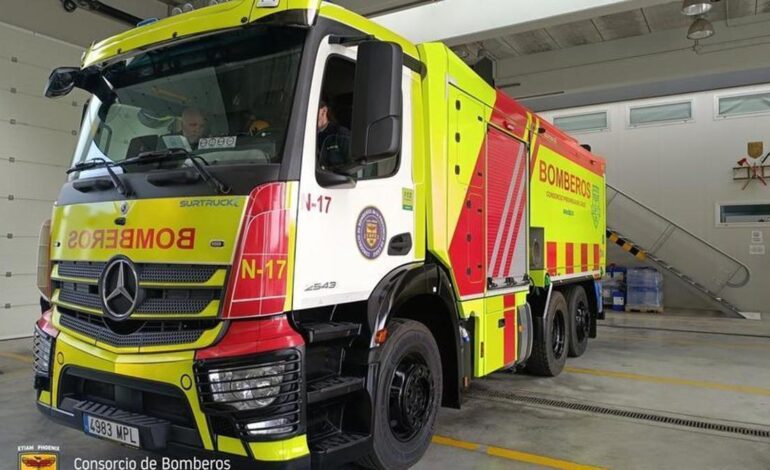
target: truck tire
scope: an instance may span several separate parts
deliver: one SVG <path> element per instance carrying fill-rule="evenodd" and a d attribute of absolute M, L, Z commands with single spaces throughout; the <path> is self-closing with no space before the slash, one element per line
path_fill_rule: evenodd
<path fill-rule="evenodd" d="M 565 299 L 561 292 L 554 290 L 551 294 L 550 303 L 544 317 L 534 322 L 534 340 L 532 353 L 526 364 L 526 371 L 534 375 L 551 377 L 557 375 L 563 370 L 568 353 L 569 343 L 569 323 L 567 304 Z"/>
<path fill-rule="evenodd" d="M 582 286 L 573 286 L 568 293 L 567 302 L 570 321 L 569 357 L 579 357 L 584 353 L 587 347 L 590 333 L 591 321 L 591 315 L 586 292 Z"/>
<path fill-rule="evenodd" d="M 430 444 L 442 395 L 442 372 L 439 350 L 431 332 L 422 324 L 413 320 L 395 319 L 388 323 L 389 336 L 381 351 L 372 434 L 373 442 L 370 454 L 357 463 L 369 468 L 380 469 L 407 469 L 419 461 Z"/>

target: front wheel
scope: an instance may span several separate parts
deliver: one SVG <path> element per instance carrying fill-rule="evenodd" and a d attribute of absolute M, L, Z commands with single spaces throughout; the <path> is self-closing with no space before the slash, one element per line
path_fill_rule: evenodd
<path fill-rule="evenodd" d="M 360 463 L 366 467 L 380 469 L 406 469 L 415 464 L 423 455 L 430 444 L 442 395 L 442 374 L 440 357 L 437 345 L 430 331 L 420 323 L 412 320 L 394 319 L 388 325 L 390 336 L 382 347 L 377 387 L 373 429 L 373 451 Z"/>

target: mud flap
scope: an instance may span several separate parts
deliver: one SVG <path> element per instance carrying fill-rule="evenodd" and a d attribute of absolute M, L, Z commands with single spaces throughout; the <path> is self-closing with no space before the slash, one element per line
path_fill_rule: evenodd
<path fill-rule="evenodd" d="M 517 328 L 518 335 L 516 344 L 518 345 L 517 358 L 516 365 L 521 365 L 530 357 L 534 338 L 534 333 L 533 316 L 529 304 L 527 303 L 518 307 L 517 318 L 518 323 Z"/>

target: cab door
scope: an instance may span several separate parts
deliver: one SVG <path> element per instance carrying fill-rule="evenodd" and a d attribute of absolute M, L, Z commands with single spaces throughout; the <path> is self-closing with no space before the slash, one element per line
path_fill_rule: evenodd
<path fill-rule="evenodd" d="M 403 124 L 401 152 L 397 157 L 364 168 L 358 172 L 354 186 L 336 187 L 319 181 L 315 170 L 326 166 L 319 159 L 319 149 L 316 141 L 318 130 L 318 107 L 322 100 L 328 105 L 330 118 L 340 127 L 349 129 L 357 48 L 330 43 L 328 38 L 320 46 L 313 75 L 304 141 L 299 192 L 293 296 L 294 310 L 366 300 L 379 282 L 392 270 L 415 260 L 415 239 L 414 184 L 412 172 L 412 72 L 404 67 L 402 77 L 403 103 Z"/>

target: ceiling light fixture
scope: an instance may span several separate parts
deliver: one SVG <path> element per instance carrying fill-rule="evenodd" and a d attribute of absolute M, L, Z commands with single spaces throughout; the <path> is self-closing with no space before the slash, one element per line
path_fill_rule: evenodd
<path fill-rule="evenodd" d="M 692 16 L 697 16 L 702 15 L 706 13 L 712 9 L 712 5 L 710 0 L 683 0 L 682 11 L 683 15 Z"/>
<path fill-rule="evenodd" d="M 701 17 L 696 19 L 692 24 L 689 29 L 687 35 L 688 39 L 695 40 L 700 40 L 709 38 L 715 34 L 714 28 L 712 23 L 706 19 Z"/>

